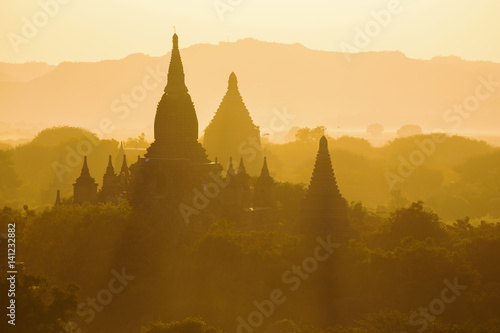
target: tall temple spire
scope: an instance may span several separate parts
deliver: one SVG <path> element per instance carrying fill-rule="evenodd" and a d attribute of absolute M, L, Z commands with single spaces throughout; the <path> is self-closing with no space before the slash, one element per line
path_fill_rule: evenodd
<path fill-rule="evenodd" d="M 195 109 L 187 88 L 185 84 L 185 77 L 178 44 L 178 37 L 175 33 L 172 38 L 173 45 L 167 79 L 167 83 L 162 97 L 157 108 L 154 125 L 154 136 L 155 140 L 148 149 L 144 157 L 157 159 L 174 158 L 186 158 L 197 162 L 206 163 L 208 162 L 205 150 L 198 141 L 198 121 Z"/>
<path fill-rule="evenodd" d="M 270 177 L 270 176 L 267 164 L 267 157 L 264 157 L 263 167 L 262 168 L 260 177 Z"/>
<path fill-rule="evenodd" d="M 90 174 L 89 169 L 87 163 L 87 156 L 84 156 L 84 160 L 83 165 L 81 172 L 80 177 L 85 176 L 91 177 L 90 176 Z"/>
<path fill-rule="evenodd" d="M 120 172 L 117 177 L 116 181 L 117 185 L 117 196 L 120 196 L 119 195 L 127 192 L 130 180 L 130 172 L 127 164 L 126 155 L 123 155 L 123 159 L 121 167 Z"/>
<path fill-rule="evenodd" d="M 165 93 L 187 93 L 188 90 L 185 84 L 185 77 L 178 44 L 178 37 L 175 32 L 172 38 L 173 44 L 168 74 L 168 81 L 166 87 L 164 88 Z"/>
<path fill-rule="evenodd" d="M 308 191 L 308 195 L 320 195 L 333 198 L 341 198 L 341 195 L 337 185 L 336 178 L 334 173 L 328 148 L 328 143 L 326 137 L 322 136 L 320 140 L 318 152 L 310 184 Z"/>
<path fill-rule="evenodd" d="M 118 196 L 122 190 L 120 187 L 120 181 L 118 177 L 115 173 L 114 168 L 112 164 L 112 158 L 109 154 L 108 165 L 106 171 L 103 177 L 103 185 L 101 189 L 98 194 L 98 200 L 102 202 L 107 202 L 109 201 L 116 202 Z"/>
<path fill-rule="evenodd" d="M 93 202 L 97 202 L 97 184 L 94 178 L 91 177 L 87 163 L 87 156 L 84 156 L 84 160 L 81 172 L 80 177 L 77 178 L 75 183 L 73 184 L 74 188 L 74 203 Z"/>
<path fill-rule="evenodd" d="M 276 202 L 275 197 L 275 184 L 274 179 L 270 176 L 267 164 L 267 159 L 265 156 L 260 176 L 255 180 L 254 190 L 253 207 L 274 207 Z"/>
<path fill-rule="evenodd" d="M 128 165 L 127 164 L 126 155 L 123 155 L 123 161 L 121 167 L 120 174 L 122 174 L 123 173 L 128 175 L 129 173 Z"/>
<path fill-rule="evenodd" d="M 243 158 L 240 158 L 240 160 L 238 170 L 238 174 L 245 175 L 247 174 L 246 171 L 244 163 Z"/>
<path fill-rule="evenodd" d="M 339 237 L 345 236 L 348 229 L 347 214 L 347 203 L 340 193 L 333 169 L 329 152 L 327 138 L 323 136 L 320 141 L 314 169 L 308 189 L 302 204 L 301 217 L 301 228 L 303 232 L 310 233 L 324 233 Z"/>
<path fill-rule="evenodd" d="M 241 151 L 246 147 L 241 145 L 242 143 L 250 147 L 256 152 L 256 156 L 251 161 L 247 161 L 247 171 L 251 173 L 257 173 L 260 167 L 259 163 L 261 155 L 260 142 L 260 130 L 254 123 L 239 91 L 238 84 L 238 79 L 233 71 L 229 76 L 228 81 L 227 90 L 213 118 L 205 130 L 203 143 L 208 155 L 211 157 L 218 156 L 220 160 L 223 164 L 227 163 L 229 156 L 241 156 Z"/>
<path fill-rule="evenodd" d="M 154 141 L 147 150 L 146 154 L 135 163 L 130 166 L 130 179 L 126 194 L 131 203 L 145 208 L 166 209 L 166 205 L 179 205 L 181 201 L 191 195 L 193 188 L 196 188 L 207 181 L 211 171 L 220 172 L 219 166 L 212 164 L 208 159 L 204 148 L 198 140 L 198 120 L 194 105 L 185 83 L 185 75 L 179 49 L 179 38 L 175 32 L 172 38 L 172 49 L 166 84 L 163 95 L 158 103 L 154 123 Z M 178 210 L 178 218 L 187 219 L 185 210 Z M 124 177 L 119 176 L 120 184 L 127 184 L 123 181 Z"/>

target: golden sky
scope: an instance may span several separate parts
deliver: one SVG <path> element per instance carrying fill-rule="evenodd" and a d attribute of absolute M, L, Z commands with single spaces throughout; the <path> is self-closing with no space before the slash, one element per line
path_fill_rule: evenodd
<path fill-rule="evenodd" d="M 285 43 L 300 43 L 312 49 L 339 51 L 346 48 L 356 51 L 400 50 L 410 57 L 427 59 L 437 56 L 456 55 L 469 60 L 488 60 L 500 62 L 500 47 L 498 42 L 500 1 L 496 0 L 309 0 L 305 1 L 279 0 L 35 0 L 2 0 L 0 7 L 0 31 L 3 36 L 0 43 L 0 61 L 9 62 L 42 61 L 54 64 L 64 61 L 93 61 L 122 58 L 132 53 L 144 53 L 154 55 L 166 54 L 171 46 L 171 36 L 174 24 L 181 38 L 181 48 L 198 43 L 216 43 L 250 37 L 261 40 Z M 365 39 L 359 36 L 359 30 L 364 33 L 368 30 L 371 34 Z"/>

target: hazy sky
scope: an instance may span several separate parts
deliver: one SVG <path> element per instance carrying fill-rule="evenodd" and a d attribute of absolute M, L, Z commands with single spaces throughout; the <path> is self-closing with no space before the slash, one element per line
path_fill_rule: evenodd
<path fill-rule="evenodd" d="M 437 55 L 456 55 L 466 59 L 500 61 L 500 47 L 498 40 L 500 29 L 500 1 L 496 0 L 309 0 L 305 1 L 241 0 L 14 0 L 2 0 L 0 7 L 0 29 L 2 36 L 0 44 L 0 62 L 44 61 L 53 64 L 63 61 L 93 61 L 122 58 L 131 53 L 144 53 L 152 55 L 166 54 L 171 46 L 171 36 L 174 24 L 181 38 L 181 48 L 197 43 L 217 43 L 221 41 L 234 41 L 247 37 L 268 41 L 287 43 L 300 43 L 312 49 L 340 51 L 343 45 L 350 45 L 361 51 L 400 50 L 410 57 L 427 59 Z M 389 8 L 392 1 L 400 4 L 390 17 L 384 16 L 385 22 L 383 27 L 375 20 L 373 13 Z M 371 36 L 360 42 L 355 40 L 358 31 L 371 28 Z M 42 11 L 43 3 L 48 8 L 49 16 Z"/>

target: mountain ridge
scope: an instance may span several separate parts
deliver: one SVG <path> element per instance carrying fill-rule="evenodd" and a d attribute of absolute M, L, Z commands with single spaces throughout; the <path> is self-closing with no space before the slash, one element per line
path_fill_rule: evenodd
<path fill-rule="evenodd" d="M 454 129 L 442 119 L 445 111 L 473 94 L 479 82 L 478 78 L 492 76 L 500 79 L 500 64 L 487 61 L 467 61 L 454 56 L 436 57 L 430 60 L 411 59 L 399 51 L 365 52 L 351 55 L 349 63 L 343 53 L 308 49 L 300 43 L 286 44 L 258 41 L 251 37 L 233 42 L 221 42 L 217 44 L 195 44 L 181 50 L 188 88 L 195 104 L 200 124 L 199 131 L 200 136 L 216 110 L 224 94 L 228 74 L 234 71 L 239 79 L 241 94 L 256 124 L 268 131 L 277 131 L 271 125 L 278 111 L 285 109 L 295 117 L 291 121 L 276 127 L 311 126 L 325 125 L 329 130 L 342 129 L 362 129 L 372 123 L 379 122 L 388 129 L 397 128 L 408 123 L 414 123 L 429 131 L 438 128 L 446 130 L 496 130 L 493 123 L 500 120 L 497 107 L 500 94 L 498 88 L 469 118 L 464 118 L 460 128 Z M 145 132 L 151 138 L 154 115 L 165 84 L 170 52 L 160 56 L 135 53 L 121 59 L 113 59 L 96 62 L 63 62 L 56 66 L 39 68 L 37 74 L 28 81 L 25 71 L 17 78 L 13 69 L 1 70 L 9 65 L 0 62 L 0 77 L 13 77 L 15 82 L 0 80 L 0 105 L 5 123 L 12 124 L 22 121 L 42 128 L 54 125 L 66 125 L 81 126 L 94 131 L 104 118 L 111 118 L 116 129 L 108 135 L 121 137 Z M 143 87 L 147 96 L 128 105 L 120 100 L 123 95 L 137 94 Z M 121 119 L 113 106 L 124 104 L 129 109 L 127 117 Z M 155 85 L 155 89 L 146 89 L 143 84 Z M 144 83 L 148 76 L 155 77 Z"/>

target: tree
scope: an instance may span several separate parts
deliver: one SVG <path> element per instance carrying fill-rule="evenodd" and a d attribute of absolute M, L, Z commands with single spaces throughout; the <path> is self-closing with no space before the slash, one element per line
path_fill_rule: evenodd
<path fill-rule="evenodd" d="M 380 230 L 373 234 L 369 237 L 374 243 L 373 244 L 385 249 L 392 249 L 400 245 L 402 240 L 407 236 L 414 240 L 425 241 L 429 238 L 441 244 L 450 238 L 443 225 L 440 221 L 440 217 L 432 211 L 428 211 L 424 210 L 422 201 L 411 203 L 410 207 L 398 209 L 390 215 L 388 222 L 380 227 Z"/>
<path fill-rule="evenodd" d="M 384 129 L 384 128 L 381 124 L 377 123 L 369 125 L 368 125 L 365 132 L 371 136 L 379 136 L 383 133 Z"/>
<path fill-rule="evenodd" d="M 318 142 L 321 137 L 325 135 L 326 130 L 326 126 L 319 126 L 312 129 L 311 129 L 307 127 L 299 129 L 296 133 L 295 136 L 296 141 L 305 143 Z"/>
<path fill-rule="evenodd" d="M 389 219 L 391 226 L 391 231 L 401 239 L 407 236 L 413 237 L 418 240 L 424 240 L 428 237 L 437 238 L 444 236 L 444 230 L 439 222 L 440 218 L 437 214 L 431 211 L 425 211 L 423 205 L 422 201 L 411 203 L 411 207 L 400 209 L 393 213 Z"/>
<path fill-rule="evenodd" d="M 95 142 L 99 140 L 97 135 L 85 129 L 77 127 L 63 126 L 55 126 L 53 127 L 47 128 L 38 133 L 35 137 L 29 144 L 34 146 L 53 147 L 61 145 L 61 143 L 76 139 L 79 140 L 88 140 L 91 142 Z"/>
<path fill-rule="evenodd" d="M 397 135 L 400 137 L 405 137 L 417 135 L 422 134 L 423 132 L 421 127 L 417 125 L 409 124 L 410 125 L 405 125 L 401 127 L 401 128 L 397 130 Z"/>
<path fill-rule="evenodd" d="M 146 148 L 148 147 L 150 143 L 145 139 L 145 133 L 141 133 L 141 135 L 140 135 L 136 138 L 129 137 L 126 141 L 125 143 L 125 147 L 130 148 Z"/>
<path fill-rule="evenodd" d="M 76 312 L 78 301 L 76 294 L 78 288 L 75 284 L 70 284 L 64 289 L 50 285 L 48 280 L 41 276 L 33 275 L 29 275 L 19 272 L 16 276 L 16 294 L 15 298 L 16 312 L 15 331 L 37 333 L 56 333 L 65 332 L 65 329 Z M 9 281 L 7 280 L 8 274 L 1 274 L 0 283 L 2 290 L 7 290 Z M 7 325 L 7 319 L 4 317 L 0 327 Z"/>
<path fill-rule="evenodd" d="M 284 141 L 287 142 L 291 142 L 295 140 L 296 139 L 296 135 L 297 133 L 300 129 L 300 127 L 296 126 L 294 126 L 288 131 L 284 138 Z"/>
<path fill-rule="evenodd" d="M 13 151 L 4 151 L 0 150 L 0 201 L 11 199 L 15 196 L 11 194 L 20 186 L 21 182 L 14 168 L 13 163 L 11 157 Z"/>

